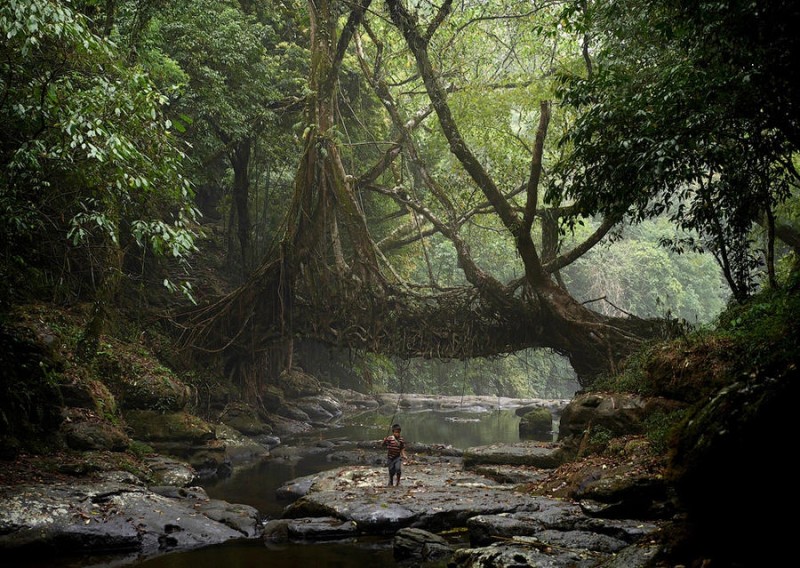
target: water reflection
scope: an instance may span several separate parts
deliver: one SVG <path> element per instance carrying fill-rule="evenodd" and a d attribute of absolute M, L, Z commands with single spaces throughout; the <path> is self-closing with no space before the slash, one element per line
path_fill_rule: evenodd
<path fill-rule="evenodd" d="M 391 415 L 379 412 L 364 413 L 353 419 L 349 425 L 343 425 L 323 432 L 323 436 L 333 438 L 344 438 L 354 440 L 378 440 L 389 434 L 390 427 L 393 422 L 401 423 L 402 433 L 412 450 L 415 443 L 424 445 L 439 444 L 452 446 L 460 449 L 496 443 L 511 443 L 519 441 L 519 419 L 513 410 L 495 410 L 480 413 L 431 411 L 401 412 Z"/>

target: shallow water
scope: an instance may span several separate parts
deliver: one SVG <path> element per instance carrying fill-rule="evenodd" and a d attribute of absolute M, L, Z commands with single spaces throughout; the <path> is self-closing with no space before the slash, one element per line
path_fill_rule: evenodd
<path fill-rule="evenodd" d="M 125 566 L 148 568 L 296 568 L 389 568 L 401 565 L 394 560 L 389 538 L 368 537 L 344 541 L 266 546 L 262 541 L 244 540 L 187 552 L 174 553 L 144 560 L 113 558 L 85 558 L 59 564 L 59 568 L 75 568 Z M 392 422 L 399 422 L 408 445 L 407 451 L 413 458 L 414 444 L 442 444 L 461 449 L 495 443 L 510 443 L 518 441 L 519 419 L 511 409 L 480 412 L 458 412 L 430 411 L 385 413 L 371 412 L 360 415 L 350 421 L 313 434 L 290 437 L 284 440 L 286 446 L 325 446 L 321 442 L 339 440 L 365 441 L 381 439 L 388 434 Z M 231 478 L 208 484 L 205 488 L 210 497 L 253 506 L 266 518 L 278 518 L 287 502 L 276 498 L 276 489 L 289 480 L 341 465 L 327 460 L 326 452 L 322 450 L 294 462 L 272 457 L 254 465 L 238 468 Z"/>

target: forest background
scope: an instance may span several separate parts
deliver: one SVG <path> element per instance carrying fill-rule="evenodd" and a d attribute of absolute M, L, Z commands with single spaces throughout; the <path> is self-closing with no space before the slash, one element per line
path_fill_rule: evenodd
<path fill-rule="evenodd" d="M 285 254 L 288 234 L 323 232 L 309 247 L 331 273 L 360 283 L 370 279 L 365 258 L 394 284 L 424 294 L 482 287 L 487 274 L 514 298 L 537 292 L 530 284 L 513 215 L 526 224 L 547 280 L 598 315 L 671 321 L 673 332 L 712 326 L 728 304 L 744 303 L 760 290 L 795 289 L 798 245 L 796 47 L 797 8 L 791 3 L 647 1 L 333 2 L 173 0 L 9 0 L 0 7 L 0 113 L 4 127 L 0 173 L 1 311 L 10 320 L 30 304 L 77 307 L 87 316 L 75 351 L 90 365 L 105 336 L 187 332 L 187 315 L 257 281 L 270 260 Z M 490 357 L 439 357 L 330 341 L 297 325 L 277 367 L 254 362 L 273 374 L 295 363 L 337 385 L 363 390 L 567 398 L 591 379 L 576 375 L 566 350 L 536 338 L 527 349 L 496 348 Z M 212 367 L 246 393 L 259 392 L 250 372 L 237 366 L 241 345 Z M 305 281 L 292 298 L 292 310 L 321 310 L 300 297 L 313 288 L 300 260 L 291 270 Z M 320 215 L 304 226 L 302 200 L 322 202 Z M 332 193 L 305 198 L 302 191 L 321 186 L 331 180 Z M 309 152 L 315 156 L 318 178 L 306 177 Z M 202 356 L 225 349 L 196 342 Z M 239 335 L 231 333 L 220 342 L 228 349 Z"/>

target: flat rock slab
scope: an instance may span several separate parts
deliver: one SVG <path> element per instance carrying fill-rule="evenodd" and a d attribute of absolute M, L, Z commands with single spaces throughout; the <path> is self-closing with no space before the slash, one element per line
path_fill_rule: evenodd
<path fill-rule="evenodd" d="M 333 469 L 318 475 L 312 482 L 306 494 L 286 508 L 282 517 L 287 518 L 318 517 L 323 516 L 355 521 L 362 534 L 382 534 L 393 533 L 404 527 L 420 528 L 436 532 L 456 526 L 465 526 L 467 519 L 476 515 L 523 511 L 534 511 L 556 500 L 528 495 L 514 491 L 512 486 L 500 484 L 475 473 L 454 468 L 446 464 L 404 465 L 401 487 L 388 487 L 386 469 L 366 466 L 350 466 Z"/>
<path fill-rule="evenodd" d="M 531 466 L 546 469 L 552 469 L 558 467 L 563 461 L 563 451 L 559 448 L 533 441 L 523 441 L 510 444 L 498 444 L 474 447 L 465 450 L 463 454 L 463 463 L 466 468 L 482 465 L 493 464 Z"/>

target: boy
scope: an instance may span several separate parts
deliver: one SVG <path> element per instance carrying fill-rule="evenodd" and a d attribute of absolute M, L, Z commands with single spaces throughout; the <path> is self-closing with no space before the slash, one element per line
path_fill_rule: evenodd
<path fill-rule="evenodd" d="M 405 451 L 405 442 L 401 434 L 401 428 L 399 424 L 392 425 L 392 434 L 383 439 L 382 445 L 387 448 L 388 467 L 389 475 L 389 481 L 388 486 L 393 486 L 393 481 L 396 476 L 396 485 L 400 486 L 401 470 L 402 460 L 406 458 Z"/>

